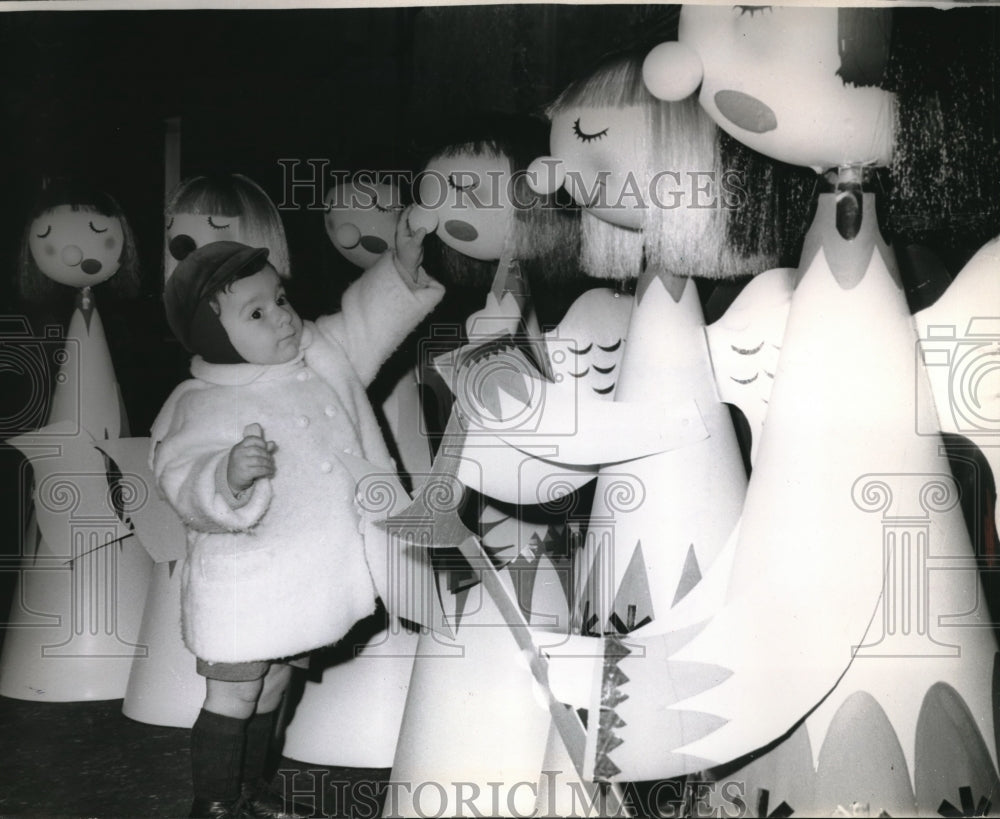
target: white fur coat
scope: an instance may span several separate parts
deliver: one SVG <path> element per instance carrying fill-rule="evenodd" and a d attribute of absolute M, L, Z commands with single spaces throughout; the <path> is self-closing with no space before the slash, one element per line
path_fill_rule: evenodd
<path fill-rule="evenodd" d="M 306 323 L 299 357 L 283 365 L 211 364 L 196 356 L 192 363 L 193 378 L 176 387 L 152 427 L 152 467 L 162 493 L 186 523 L 189 557 L 183 574 L 182 609 L 184 639 L 193 653 L 210 662 L 236 662 L 287 657 L 340 640 L 353 623 L 373 611 L 376 593 L 367 566 L 354 500 L 354 484 L 337 457 L 342 452 L 363 457 L 380 466 L 394 468 L 365 391 L 384 361 L 443 295 L 443 287 L 422 275 L 420 288 L 411 291 L 397 273 L 388 253 L 344 294 L 342 312 Z M 258 480 L 240 504 L 228 492 L 224 474 L 230 450 L 251 423 L 261 424 L 266 439 L 276 443 L 274 478 Z"/>

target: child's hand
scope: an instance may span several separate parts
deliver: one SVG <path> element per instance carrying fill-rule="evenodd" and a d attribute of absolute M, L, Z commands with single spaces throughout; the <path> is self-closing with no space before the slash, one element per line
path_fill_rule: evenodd
<path fill-rule="evenodd" d="M 234 496 L 249 489 L 257 479 L 264 477 L 273 477 L 275 470 L 273 454 L 277 445 L 272 441 L 266 441 L 260 423 L 248 424 L 243 433 L 245 437 L 230 450 L 226 471 L 228 484 Z"/>
<path fill-rule="evenodd" d="M 427 232 L 426 228 L 421 227 L 414 231 L 409 222 L 409 217 L 413 210 L 412 205 L 403 212 L 396 226 L 395 239 L 395 250 L 393 254 L 393 260 L 399 274 L 409 283 L 418 281 L 418 270 L 423 258 L 423 251 L 422 242 Z"/>

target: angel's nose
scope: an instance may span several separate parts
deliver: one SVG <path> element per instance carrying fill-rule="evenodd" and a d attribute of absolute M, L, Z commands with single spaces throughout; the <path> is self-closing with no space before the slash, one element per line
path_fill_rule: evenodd
<path fill-rule="evenodd" d="M 660 44 L 650 51 L 643 63 L 643 77 L 645 85 L 652 95 L 660 99 L 670 101 L 677 101 L 692 95 L 700 84 L 703 76 L 703 65 L 698 53 L 686 44 L 672 41 Z"/>

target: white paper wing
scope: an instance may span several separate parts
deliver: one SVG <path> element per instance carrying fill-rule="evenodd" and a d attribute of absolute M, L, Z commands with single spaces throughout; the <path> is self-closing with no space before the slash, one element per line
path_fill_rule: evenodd
<path fill-rule="evenodd" d="M 918 432 L 933 435 L 940 431 L 963 435 L 978 445 L 986 457 L 995 481 L 1000 471 L 1000 236 L 986 244 L 975 254 L 936 303 L 915 315 L 919 339 L 916 361 L 927 375 L 933 397 L 934 407 L 918 407 Z"/>
<path fill-rule="evenodd" d="M 755 459 L 779 356 L 794 285 L 795 268 L 776 268 L 760 274 L 751 281 L 721 318 L 705 328 L 720 399 L 739 408 L 747 419 L 752 435 L 751 460 Z"/>

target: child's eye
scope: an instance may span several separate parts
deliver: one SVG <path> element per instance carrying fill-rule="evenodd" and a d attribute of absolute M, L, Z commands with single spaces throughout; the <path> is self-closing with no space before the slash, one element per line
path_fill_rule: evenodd
<path fill-rule="evenodd" d="M 255 309 L 250 315 L 250 319 L 259 319 L 262 317 L 262 313 L 260 309 Z"/>
<path fill-rule="evenodd" d="M 449 174 L 448 181 L 449 186 L 456 190 L 462 191 L 470 189 L 474 186 L 475 180 L 470 174 L 463 173 L 459 174 Z M 469 184 L 461 184 L 456 180 L 457 178 L 470 179 Z"/>
<path fill-rule="evenodd" d="M 50 225 L 48 225 L 43 233 L 36 234 L 37 238 L 45 238 L 51 233 L 52 229 L 51 223 Z"/>
<path fill-rule="evenodd" d="M 98 234 L 102 233 L 107 232 L 108 228 L 107 226 L 102 229 L 97 228 L 92 221 L 88 223 L 92 231 Z"/>
<path fill-rule="evenodd" d="M 207 219 L 208 224 L 213 228 L 218 230 L 222 230 L 230 227 L 231 223 L 221 224 L 217 224 L 213 221 L 213 217 L 209 216 Z"/>
<path fill-rule="evenodd" d="M 607 128 L 595 133 L 587 133 L 582 131 L 580 127 L 580 119 L 578 118 L 573 124 L 573 131 L 577 138 L 586 143 L 602 138 L 607 134 L 609 129 Z"/>
<path fill-rule="evenodd" d="M 286 295 L 282 294 L 276 298 L 276 304 L 280 306 L 287 304 L 287 299 Z"/>

